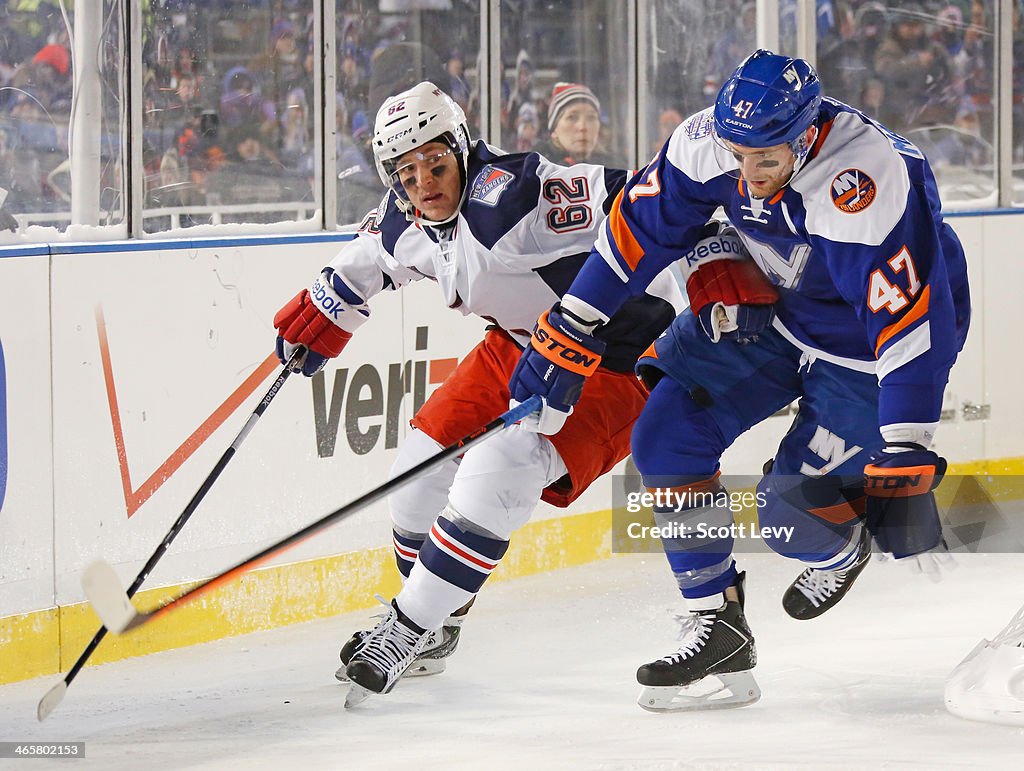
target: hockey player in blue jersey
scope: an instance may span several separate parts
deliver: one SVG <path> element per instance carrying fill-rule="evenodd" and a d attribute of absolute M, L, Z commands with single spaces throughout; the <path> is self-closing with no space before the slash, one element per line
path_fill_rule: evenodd
<path fill-rule="evenodd" d="M 879 549 L 922 570 L 932 570 L 945 558 L 933 491 L 947 464 L 931 447 L 949 371 L 965 341 L 971 308 L 964 251 L 944 219 L 929 163 L 914 145 L 853 108 L 822 96 L 822 86 L 808 62 L 759 50 L 744 61 L 720 90 L 715 105 L 683 121 L 644 172 L 631 180 L 612 209 L 593 252 L 562 300 L 546 315 L 546 323 L 574 328 L 580 349 L 598 351 L 601 324 L 683 251 L 684 271 L 751 257 L 778 292 L 776 300 L 754 282 L 731 287 L 735 302 L 707 302 L 688 288 L 693 311 L 681 314 L 640 365 L 657 382 L 632 434 L 632 454 L 647 488 L 682 493 L 721 492 L 719 458 L 740 434 L 798 398 L 800 410 L 758 485 L 760 526 L 793 526 L 792 538 L 767 537 L 772 550 L 803 563 L 804 570 L 784 594 L 783 607 L 795 619 L 812 619 L 837 604 L 866 565 L 873 537 Z M 753 636 L 743 615 L 744 581 L 732 557 L 733 539 L 663 539 L 667 557 L 688 608 L 680 649 L 638 669 L 642 706 L 655 711 L 749 704 L 760 695 L 750 671 L 756 662 Z M 510 385 L 515 401 L 540 393 L 548 410 L 571 406 L 585 378 L 560 367 L 536 338 L 518 363 Z M 732 524 L 731 512 L 690 494 L 700 505 L 655 507 L 657 523 L 688 527 Z M 717 248 L 695 247 L 719 206 L 732 225 L 721 229 Z"/>

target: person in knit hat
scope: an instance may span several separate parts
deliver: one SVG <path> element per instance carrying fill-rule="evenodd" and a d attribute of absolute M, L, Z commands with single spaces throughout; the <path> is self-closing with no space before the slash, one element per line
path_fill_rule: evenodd
<path fill-rule="evenodd" d="M 548 107 L 548 128 L 551 134 L 548 140 L 533 149 L 557 163 L 568 165 L 584 162 L 605 165 L 610 161 L 603 151 L 599 150 L 600 128 L 600 103 L 592 91 L 584 85 L 576 83 L 558 82 L 553 88 Z"/>

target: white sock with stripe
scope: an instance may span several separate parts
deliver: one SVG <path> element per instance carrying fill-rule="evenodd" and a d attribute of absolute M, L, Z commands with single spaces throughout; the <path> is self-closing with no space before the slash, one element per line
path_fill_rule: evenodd
<path fill-rule="evenodd" d="M 396 599 L 400 608 L 412 621 L 426 629 L 438 629 L 446 617 L 469 602 L 497 566 L 508 548 L 510 542 L 469 531 L 450 519 L 454 512 L 449 508 L 436 520 L 402 589 Z"/>

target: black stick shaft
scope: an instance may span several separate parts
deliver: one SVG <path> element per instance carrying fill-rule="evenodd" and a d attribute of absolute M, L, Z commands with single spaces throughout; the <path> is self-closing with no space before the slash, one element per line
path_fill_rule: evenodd
<path fill-rule="evenodd" d="M 346 517 L 386 497 L 450 458 L 464 453 L 473 446 L 525 417 L 541 407 L 540 396 L 534 396 L 508 411 L 472 434 L 449 446 L 356 499 L 225 571 L 201 583 L 153 611 L 138 614 L 128 628 L 135 628 L 158 616 L 166 613 L 231 580 Z"/>
<path fill-rule="evenodd" d="M 139 589 L 198 507 L 246 437 L 260 418 L 292 372 L 292 367 L 297 365 L 305 351 L 300 346 L 293 354 L 241 430 L 188 503 L 129 587 L 127 591 L 127 596 L 132 597 Z M 107 628 L 102 625 L 79 657 L 64 677 L 65 684 L 70 685 L 107 633 Z"/>

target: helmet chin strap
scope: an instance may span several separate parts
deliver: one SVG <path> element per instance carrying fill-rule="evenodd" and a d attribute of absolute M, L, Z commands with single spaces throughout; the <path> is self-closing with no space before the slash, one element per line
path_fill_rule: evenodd
<path fill-rule="evenodd" d="M 818 136 L 818 130 L 816 126 L 811 126 L 812 132 L 808 140 L 806 132 L 789 144 L 795 157 L 792 171 L 784 186 L 788 186 L 802 168 L 807 159 L 810 150 Z"/>

